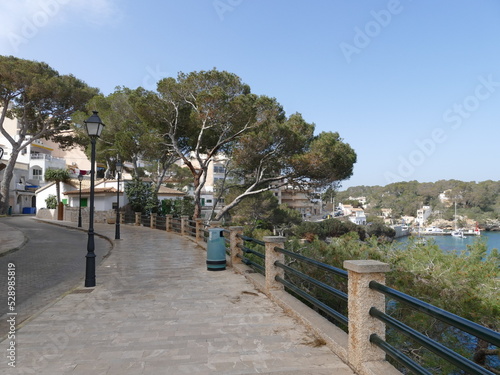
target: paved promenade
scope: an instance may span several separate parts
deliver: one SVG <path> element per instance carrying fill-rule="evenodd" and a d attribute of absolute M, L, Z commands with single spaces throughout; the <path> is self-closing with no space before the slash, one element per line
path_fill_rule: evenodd
<path fill-rule="evenodd" d="M 20 326 L 15 330 L 15 369 L 9 366 L 9 340 L 1 341 L 0 374 L 93 374 L 97 375 L 166 374 L 238 374 L 353 375 L 353 371 L 297 322 L 257 290 L 242 276 L 235 273 L 229 268 L 225 271 L 211 272 L 206 270 L 205 251 L 183 236 L 152 229 L 121 225 L 121 240 L 117 240 L 111 253 L 96 269 L 97 287 L 84 289 L 82 282 L 57 301 Z M 6 250 L 7 237 L 11 236 L 9 246 L 23 239 L 15 233 L 1 232 L 0 252 Z M 95 232 L 114 239 L 114 225 L 95 225 Z M 74 223 L 62 223 L 74 227 Z"/>

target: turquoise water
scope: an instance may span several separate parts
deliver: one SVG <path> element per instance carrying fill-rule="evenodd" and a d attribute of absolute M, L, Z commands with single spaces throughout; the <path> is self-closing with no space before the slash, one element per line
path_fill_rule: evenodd
<path fill-rule="evenodd" d="M 442 236 L 435 236 L 425 235 L 424 238 L 432 238 L 439 247 L 446 251 L 450 251 L 457 250 L 459 251 L 466 250 L 466 246 L 474 243 L 478 236 L 466 236 L 464 239 L 460 238 L 454 237 L 450 235 Z M 482 232 L 480 238 L 485 241 L 487 245 L 489 250 L 494 249 L 492 248 L 500 249 L 500 232 Z M 408 237 L 404 237 L 397 240 L 403 243 L 408 241 Z"/>

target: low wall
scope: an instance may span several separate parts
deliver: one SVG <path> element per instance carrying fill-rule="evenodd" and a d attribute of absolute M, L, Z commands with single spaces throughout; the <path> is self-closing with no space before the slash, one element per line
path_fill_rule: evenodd
<path fill-rule="evenodd" d="M 116 210 L 109 210 L 107 211 L 94 211 L 94 223 L 107 223 L 114 224 L 116 219 Z M 63 221 L 78 222 L 79 208 L 64 206 Z M 42 219 L 57 220 L 57 209 L 52 209 L 42 208 L 37 210 L 36 217 Z M 89 212 L 90 210 L 87 206 L 81 209 L 82 220 L 82 224 L 89 224 Z"/>

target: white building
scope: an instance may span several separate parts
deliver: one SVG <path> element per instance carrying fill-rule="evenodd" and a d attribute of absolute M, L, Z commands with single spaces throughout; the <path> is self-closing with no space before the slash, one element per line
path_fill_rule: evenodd
<path fill-rule="evenodd" d="M 355 224 L 360 225 L 366 225 L 366 216 L 364 210 L 359 208 L 353 208 L 351 213 L 348 217 L 349 220 Z"/>
<path fill-rule="evenodd" d="M 417 216 L 415 220 L 416 224 L 420 226 L 424 226 L 425 223 L 427 219 L 428 219 L 432 212 L 432 210 L 430 206 L 423 206 L 421 209 L 417 210 Z"/>
<path fill-rule="evenodd" d="M 37 203 L 36 198 L 35 191 L 40 188 L 46 185 L 44 178 L 45 173 L 47 169 L 60 169 L 69 170 L 70 176 L 75 177 L 80 173 L 80 170 L 90 170 L 90 162 L 82 149 L 78 148 L 63 151 L 53 142 L 43 139 L 39 139 L 34 141 L 24 149 L 22 150 L 17 159 L 10 186 L 9 206 L 12 206 L 11 212 L 15 214 L 22 213 L 34 213 L 37 207 L 44 207 L 46 202 Z M 4 151 L 3 155 L 0 161 L 0 182 L 3 178 L 4 170 L 10 158 L 12 151 L 11 143 L 4 136 L 0 135 L 0 146 Z M 15 139 L 17 135 L 17 120 L 5 119 L 4 123 L 4 127 L 8 134 Z"/>

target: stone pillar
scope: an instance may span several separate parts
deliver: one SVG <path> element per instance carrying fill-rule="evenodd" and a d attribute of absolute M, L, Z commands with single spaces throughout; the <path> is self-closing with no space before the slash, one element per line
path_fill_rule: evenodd
<path fill-rule="evenodd" d="M 385 361 L 385 353 L 379 348 L 369 341 L 370 335 L 375 333 L 383 339 L 385 339 L 385 324 L 369 315 L 370 308 L 374 307 L 385 313 L 385 296 L 382 294 L 369 288 L 369 284 L 372 280 L 385 285 L 385 273 L 390 271 L 390 265 L 385 263 L 373 260 L 348 260 L 343 263 L 343 267 L 348 270 L 348 317 L 349 321 L 348 326 L 348 355 L 349 361 L 358 372 L 363 373 L 363 364 L 367 362 L 381 361 Z"/>
<path fill-rule="evenodd" d="M 203 236 L 203 230 L 202 232 L 203 226 L 203 219 L 197 218 L 199 219 L 195 219 L 196 226 L 195 241 L 198 242 L 202 240 Z"/>
<path fill-rule="evenodd" d="M 187 225 L 189 221 L 189 216 L 187 215 L 182 215 L 181 218 L 181 235 L 185 235 L 188 231 Z"/>
<path fill-rule="evenodd" d="M 240 247 L 244 243 L 243 239 L 237 236 L 243 234 L 243 226 L 229 226 L 230 234 L 230 266 L 237 264 L 242 264 L 242 259 L 237 255 L 241 255 L 244 253 Z"/>
<path fill-rule="evenodd" d="M 166 222 L 165 227 L 166 225 L 166 231 L 171 231 L 171 223 L 173 215 L 169 214 L 167 214 L 166 217 Z"/>
<path fill-rule="evenodd" d="M 125 216 L 124 212 L 120 212 L 119 215 L 120 224 L 125 224 Z"/>
<path fill-rule="evenodd" d="M 284 270 L 280 268 L 275 267 L 274 263 L 277 261 L 284 263 L 284 254 L 276 252 L 274 249 L 276 247 L 283 247 L 284 242 L 286 241 L 286 237 L 276 236 L 264 236 L 263 240 L 265 243 L 265 266 L 266 288 L 267 292 L 274 290 L 283 290 L 284 288 L 283 284 L 274 280 L 276 276 L 284 277 Z"/>
<path fill-rule="evenodd" d="M 150 220 L 150 228 L 152 229 L 156 229 L 156 221 L 157 213 L 151 213 Z"/>
<path fill-rule="evenodd" d="M 135 212 L 135 224 L 136 226 L 140 226 L 141 224 L 141 212 Z"/>
<path fill-rule="evenodd" d="M 211 221 L 210 223 L 210 227 L 213 228 L 219 228 L 221 224 L 221 221 Z"/>

